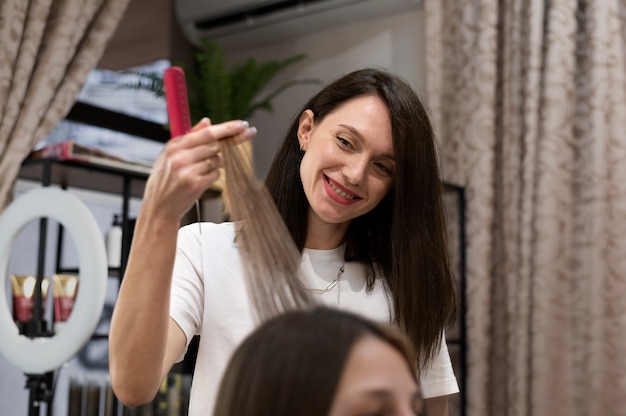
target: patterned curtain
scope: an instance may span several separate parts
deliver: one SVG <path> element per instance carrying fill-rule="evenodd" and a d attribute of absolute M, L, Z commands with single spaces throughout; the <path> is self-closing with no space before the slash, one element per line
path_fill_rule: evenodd
<path fill-rule="evenodd" d="M 35 144 L 48 134 L 53 128 L 69 111 L 90 71 L 95 67 L 130 0 L 1 0 L 0 6 L 0 213 L 11 200 L 12 191 L 21 163 Z"/>
<path fill-rule="evenodd" d="M 425 0 L 427 52 L 428 101 L 438 132 L 445 180 L 466 186 L 467 228 L 468 415 L 492 415 L 623 415 L 626 404 L 626 133 L 626 0 L 500 0 Z"/>

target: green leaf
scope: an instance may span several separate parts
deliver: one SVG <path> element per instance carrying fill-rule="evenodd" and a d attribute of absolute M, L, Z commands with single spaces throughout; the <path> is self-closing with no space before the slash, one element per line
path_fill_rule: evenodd
<path fill-rule="evenodd" d="M 303 60 L 307 55 L 299 54 L 282 60 L 259 63 L 253 57 L 228 67 L 223 51 L 216 43 L 201 38 L 199 49 L 194 52 L 194 68 L 186 68 L 181 64 L 176 64 L 185 70 L 192 123 L 196 123 L 203 117 L 207 116 L 215 123 L 236 119 L 248 119 L 258 110 L 273 111 L 272 100 L 287 89 L 300 84 L 319 84 L 320 80 L 295 80 L 284 83 L 261 99 L 255 99 L 273 78 L 288 67 Z M 162 74 L 135 72 L 143 78 L 139 82 L 122 85 L 121 88 L 141 89 L 152 92 L 159 97 L 164 97 Z"/>

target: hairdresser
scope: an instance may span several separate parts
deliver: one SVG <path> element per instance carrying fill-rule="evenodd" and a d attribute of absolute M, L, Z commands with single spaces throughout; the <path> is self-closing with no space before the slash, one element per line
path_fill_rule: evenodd
<path fill-rule="evenodd" d="M 455 286 L 448 259 L 441 185 L 433 130 L 425 107 L 407 82 L 384 70 L 366 69 L 349 73 L 325 87 L 302 107 L 295 117 L 266 177 L 266 184 L 302 256 L 300 268 L 302 284 L 322 303 L 359 313 L 375 321 L 395 322 L 413 343 L 422 375 L 420 381 L 429 416 L 448 415 L 447 396 L 459 391 L 445 343 L 444 330 L 454 318 L 456 310 Z M 128 406 L 151 401 L 172 364 L 182 359 L 193 335 L 200 335 L 200 345 L 195 368 L 189 409 L 192 416 L 211 414 L 224 368 L 235 348 L 257 325 L 243 274 L 241 257 L 235 239 L 235 225 L 229 222 L 193 224 L 179 229 L 180 220 L 204 191 L 217 179 L 222 162 L 218 141 L 235 135 L 240 142 L 251 139 L 257 131 L 240 120 L 213 125 L 205 118 L 191 132 L 168 142 L 156 161 L 149 178 L 137 222 L 127 268 L 116 304 L 110 331 L 110 373 L 115 394 Z"/>

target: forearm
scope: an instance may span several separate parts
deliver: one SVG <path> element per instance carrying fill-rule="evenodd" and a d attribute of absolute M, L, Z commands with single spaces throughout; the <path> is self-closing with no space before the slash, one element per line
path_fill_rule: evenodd
<path fill-rule="evenodd" d="M 178 219 L 167 221 L 156 220 L 153 216 L 140 214 L 137 223 L 128 263 L 116 303 L 109 336 L 111 382 L 119 398 L 129 405 L 150 401 L 157 391 L 163 376 L 171 364 L 165 362 L 166 350 L 168 342 L 169 310 L 171 279 L 176 248 L 176 239 L 178 228 Z"/>
<path fill-rule="evenodd" d="M 135 405 L 151 400 L 165 375 L 178 355 L 183 351 L 186 341 L 184 332 L 169 319 L 169 310 L 172 274 L 176 252 L 176 243 L 180 220 L 198 198 L 220 175 L 218 168 L 222 165 L 218 140 L 233 136 L 241 143 L 255 135 L 256 130 L 248 128 L 248 124 L 240 121 L 233 121 L 211 126 L 209 119 L 202 119 L 191 132 L 169 141 L 157 158 L 147 182 L 141 209 L 135 229 L 129 259 L 114 311 L 109 338 L 111 383 L 119 399 L 128 405 Z"/>
<path fill-rule="evenodd" d="M 426 414 L 429 416 L 449 416 L 448 400 L 448 396 L 441 396 L 425 399 Z"/>

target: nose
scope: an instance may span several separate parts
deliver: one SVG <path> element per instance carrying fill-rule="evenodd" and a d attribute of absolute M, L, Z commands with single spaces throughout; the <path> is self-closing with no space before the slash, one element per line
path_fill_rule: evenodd
<path fill-rule="evenodd" d="M 361 184 L 365 177 L 367 171 L 368 163 L 369 163 L 367 158 L 359 155 L 355 155 L 351 158 L 350 158 L 344 166 L 342 173 L 344 177 L 347 182 L 353 185 L 357 185 Z"/>

